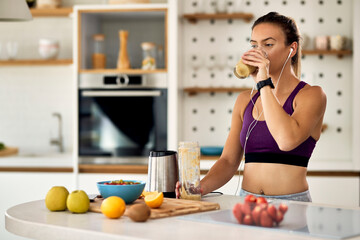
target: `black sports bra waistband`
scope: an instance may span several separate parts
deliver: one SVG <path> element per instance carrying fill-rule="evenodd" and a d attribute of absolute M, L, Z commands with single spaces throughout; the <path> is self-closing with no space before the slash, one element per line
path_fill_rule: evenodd
<path fill-rule="evenodd" d="M 270 153 L 246 153 L 245 156 L 245 163 L 273 163 L 291 165 L 297 166 L 306 167 L 308 166 L 309 158 L 305 156 L 293 155 L 286 154 Z"/>

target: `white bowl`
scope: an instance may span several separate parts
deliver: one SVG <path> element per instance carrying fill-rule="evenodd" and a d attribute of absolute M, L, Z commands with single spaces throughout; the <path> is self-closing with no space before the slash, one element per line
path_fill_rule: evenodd
<path fill-rule="evenodd" d="M 57 57 L 59 52 L 59 43 L 57 40 L 51 39 L 40 39 L 39 42 L 39 52 L 40 56 L 44 59 L 53 59 Z"/>

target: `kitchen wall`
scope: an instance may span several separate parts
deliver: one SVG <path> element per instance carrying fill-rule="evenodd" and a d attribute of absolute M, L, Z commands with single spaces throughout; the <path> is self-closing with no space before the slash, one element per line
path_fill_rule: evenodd
<path fill-rule="evenodd" d="M 10 146 L 14 146 L 19 147 L 21 153 L 29 153 L 56 152 L 57 148 L 49 144 L 50 138 L 54 138 L 58 137 L 58 121 L 51 113 L 58 112 L 63 116 L 63 129 L 65 146 L 67 151 L 71 150 L 72 142 L 72 108 L 73 104 L 72 83 L 72 65 L 66 65 L 64 66 L 0 66 L 0 141 Z M 2 47 L 0 53 L 0 60 L 5 60 L 8 58 L 6 48 L 6 44 L 10 41 L 17 42 L 18 46 L 18 52 L 15 59 L 41 59 L 38 50 L 38 42 L 40 38 L 51 38 L 59 40 L 60 46 L 59 58 L 64 59 L 72 59 L 72 18 L 62 17 L 64 18 L 36 18 L 32 21 L 26 22 L 0 22 L 0 43 Z"/>

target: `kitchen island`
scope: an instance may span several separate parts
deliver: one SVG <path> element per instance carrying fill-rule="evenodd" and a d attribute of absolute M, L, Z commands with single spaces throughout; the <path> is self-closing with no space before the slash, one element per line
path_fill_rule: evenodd
<path fill-rule="evenodd" d="M 287 239 L 324 239 L 328 236 L 339 240 L 341 236 L 351 236 L 351 239 L 360 239 L 360 216 L 360 208 L 345 209 L 322 206 L 311 203 L 288 202 L 289 210 L 279 228 L 266 228 L 240 225 L 233 221 L 231 214 L 232 207 L 238 202 L 243 202 L 242 198 L 230 195 L 216 196 L 204 196 L 202 201 L 216 202 L 220 204 L 220 210 L 174 217 L 155 219 L 151 219 L 144 223 L 137 223 L 124 216 L 119 219 L 108 219 L 102 214 L 90 212 L 83 214 L 73 214 L 67 211 L 61 212 L 50 212 L 45 206 L 44 200 L 33 201 L 15 206 L 7 210 L 5 216 L 6 228 L 10 233 L 34 239 L 85 239 L 90 240 L 95 239 L 190 239 L 272 239 L 276 240 Z M 274 201 L 275 206 L 278 201 Z"/>

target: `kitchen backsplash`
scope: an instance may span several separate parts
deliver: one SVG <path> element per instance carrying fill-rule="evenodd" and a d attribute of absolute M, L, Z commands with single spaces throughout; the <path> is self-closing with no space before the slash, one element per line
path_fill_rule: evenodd
<path fill-rule="evenodd" d="M 28 154 L 37 153 L 35 154 L 43 153 L 58 152 L 58 147 L 50 145 L 50 138 L 58 138 L 58 119 L 51 115 L 55 112 L 61 113 L 63 120 L 63 128 L 64 142 L 66 151 L 71 150 L 73 138 L 72 132 L 73 112 L 74 101 L 73 97 L 72 66 L 62 66 L 60 67 L 0 67 L 0 140 L 10 146 L 19 147 L 20 153 Z"/>

